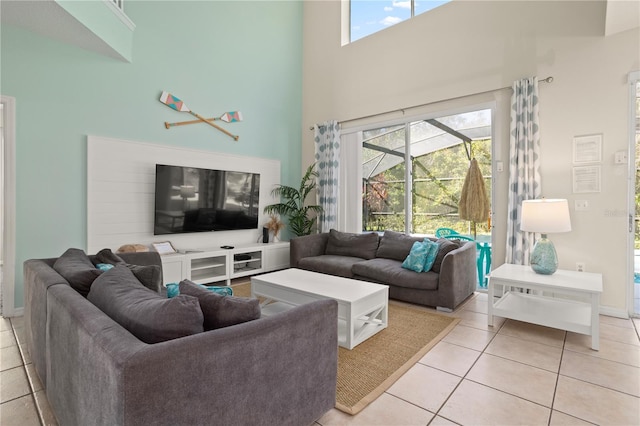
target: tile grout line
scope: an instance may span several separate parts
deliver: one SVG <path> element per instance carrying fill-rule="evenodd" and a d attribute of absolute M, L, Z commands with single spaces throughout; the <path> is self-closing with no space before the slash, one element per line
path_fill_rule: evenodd
<path fill-rule="evenodd" d="M 440 415 L 440 410 L 444 407 L 451 397 L 459 387 L 464 381 L 469 373 L 473 368 L 484 353 L 486 349 L 496 337 L 498 333 L 502 328 L 506 322 L 505 320 L 493 334 L 493 336 L 486 344 L 476 359 L 471 365 L 459 382 L 454 388 L 443 402 L 438 409 L 435 414 L 434 419 L 439 416 L 453 422 L 458 424 L 458 423 L 446 417 Z M 466 379 L 468 380 L 473 382 L 472 380 Z"/>
<path fill-rule="evenodd" d="M 24 371 L 24 373 L 27 378 L 27 382 L 29 387 L 31 399 L 35 407 L 39 422 L 41 426 L 46 426 L 41 408 L 37 400 L 31 378 L 30 377 L 27 371 L 27 365 L 25 355 L 24 353 L 26 349 L 23 349 L 19 342 L 15 327 L 14 326 L 13 322 L 10 318 L 11 327 L 20 355 L 22 363 L 21 367 Z M 34 367 L 34 374 L 38 375 L 37 374 Z M 46 392 L 45 395 L 46 398 Z"/>
<path fill-rule="evenodd" d="M 553 414 L 557 392 L 558 385 L 560 376 L 560 372 L 564 355 L 568 333 L 565 330 L 564 334 L 563 343 L 558 366 L 558 370 L 556 374 L 555 382 L 552 399 L 551 403 L 551 407 L 548 423 L 549 426 L 551 425 L 551 421 Z"/>
<path fill-rule="evenodd" d="M 456 385 L 449 395 L 435 413 L 429 410 L 403 398 L 388 392 L 388 389 L 383 392 L 390 396 L 396 398 L 422 410 L 426 411 L 435 415 L 433 417 L 426 426 L 430 424 L 439 416 L 443 418 L 456 424 L 460 425 L 461 424 L 445 417 L 439 415 L 440 410 L 446 403 L 451 396 L 462 382 L 467 373 L 469 372 L 477 360 L 477 358 L 472 365 L 467 371 L 464 376 L 461 377 L 446 371 L 430 366 L 420 363 L 420 361 L 416 362 L 416 363 L 432 369 L 440 371 L 461 378 L 460 382 Z M 464 303 L 460 308 L 462 311 L 466 305 L 472 301 L 475 297 L 470 300 Z M 450 344 L 465 348 L 464 346 L 458 345 L 454 343 L 446 342 Z M 454 316 L 456 312 L 451 312 L 452 316 Z M 495 339 L 496 332 L 491 340 Z M 457 324 L 456 327 L 460 326 L 460 324 Z M 490 340 L 486 346 L 491 342 Z M 442 342 L 444 338 L 440 340 Z M 452 329 L 450 332 L 454 330 Z"/>

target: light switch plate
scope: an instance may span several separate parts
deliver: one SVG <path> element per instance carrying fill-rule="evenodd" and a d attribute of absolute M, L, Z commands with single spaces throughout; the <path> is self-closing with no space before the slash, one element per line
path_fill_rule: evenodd
<path fill-rule="evenodd" d="M 589 202 L 586 200 L 575 200 L 575 210 L 578 211 L 585 211 L 589 209 Z"/>

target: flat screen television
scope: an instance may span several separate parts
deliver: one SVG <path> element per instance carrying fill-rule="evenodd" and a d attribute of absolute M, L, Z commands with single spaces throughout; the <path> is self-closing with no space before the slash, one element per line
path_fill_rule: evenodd
<path fill-rule="evenodd" d="M 156 164 L 154 235 L 199 232 L 258 229 L 260 174 L 254 173 Z"/>

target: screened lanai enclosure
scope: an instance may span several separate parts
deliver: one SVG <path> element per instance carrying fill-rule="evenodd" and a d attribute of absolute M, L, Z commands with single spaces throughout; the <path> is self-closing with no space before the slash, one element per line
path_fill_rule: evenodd
<path fill-rule="evenodd" d="M 476 111 L 405 123 L 398 125 L 363 131 L 363 231 L 392 230 L 409 233 L 434 235 L 438 228 L 450 228 L 461 234 L 472 234 L 473 224 L 458 217 L 458 206 L 464 181 L 471 159 L 475 157 L 479 164 L 488 197 L 491 201 L 491 109 Z M 478 236 L 490 234 L 490 219 L 486 222 L 474 224 Z"/>

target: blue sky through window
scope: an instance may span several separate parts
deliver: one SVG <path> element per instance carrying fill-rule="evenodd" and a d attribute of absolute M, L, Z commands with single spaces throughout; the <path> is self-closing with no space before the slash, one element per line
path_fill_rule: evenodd
<path fill-rule="evenodd" d="M 411 0 L 350 0 L 351 14 L 351 42 L 367 36 L 390 26 L 408 19 L 411 17 Z M 426 12 L 450 1 L 451 0 L 425 1 L 415 0 L 415 15 Z"/>

